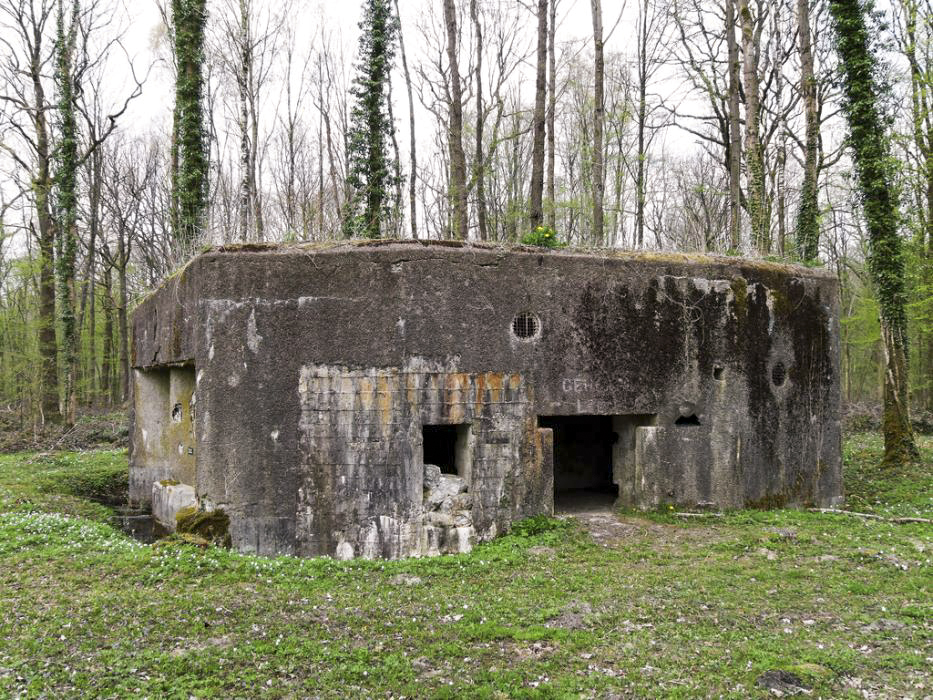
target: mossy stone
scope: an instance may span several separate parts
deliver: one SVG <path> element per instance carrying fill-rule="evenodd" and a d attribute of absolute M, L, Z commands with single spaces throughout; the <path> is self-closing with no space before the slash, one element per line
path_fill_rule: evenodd
<path fill-rule="evenodd" d="M 229 532 L 229 517 L 223 510 L 203 511 L 193 506 L 180 509 L 176 516 L 176 532 L 180 534 L 188 534 L 195 535 L 215 545 L 227 548 L 231 547 L 231 538 Z"/>

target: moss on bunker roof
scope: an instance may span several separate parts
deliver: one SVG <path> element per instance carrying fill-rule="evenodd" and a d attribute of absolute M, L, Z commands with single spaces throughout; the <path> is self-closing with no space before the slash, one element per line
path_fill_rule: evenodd
<path fill-rule="evenodd" d="M 199 259 L 216 255 L 296 255 L 337 254 L 376 249 L 407 251 L 427 249 L 443 250 L 451 255 L 481 253 L 504 255 L 527 255 L 557 257 L 588 258 L 597 261 L 613 261 L 675 266 L 720 268 L 714 271 L 706 270 L 707 274 L 726 275 L 724 268 L 731 268 L 734 276 L 749 274 L 765 277 L 772 275 L 806 278 L 836 279 L 834 273 L 828 269 L 755 258 L 694 253 L 655 251 L 630 251 L 618 249 L 575 246 L 555 249 L 508 243 L 468 242 L 447 240 L 376 239 L 351 239 L 347 240 L 286 243 L 229 243 L 205 248 L 172 272 L 159 284 L 140 299 L 141 304 L 171 283 L 177 283 Z"/>
<path fill-rule="evenodd" d="M 390 248 L 407 249 L 432 248 L 455 249 L 465 252 L 482 251 L 498 253 L 585 257 L 613 260 L 628 260 L 636 262 L 705 265 L 721 265 L 765 272 L 774 272 L 804 277 L 835 277 L 831 271 L 821 267 L 808 267 L 790 262 L 785 262 L 755 258 L 709 254 L 659 251 L 634 251 L 618 249 L 574 246 L 555 249 L 509 243 L 468 242 L 452 240 L 362 239 L 293 243 L 232 243 L 209 247 L 200 254 L 207 255 L 214 253 L 233 254 L 259 253 L 264 254 L 297 254 L 342 252 L 368 248 Z"/>

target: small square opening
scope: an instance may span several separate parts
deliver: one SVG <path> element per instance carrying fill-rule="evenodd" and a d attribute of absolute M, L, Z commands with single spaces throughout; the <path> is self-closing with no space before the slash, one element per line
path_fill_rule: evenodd
<path fill-rule="evenodd" d="M 465 424 L 457 425 L 426 425 L 422 426 L 423 464 L 430 464 L 439 467 L 442 473 L 464 477 L 468 477 L 468 454 L 467 445 L 469 425 Z"/>

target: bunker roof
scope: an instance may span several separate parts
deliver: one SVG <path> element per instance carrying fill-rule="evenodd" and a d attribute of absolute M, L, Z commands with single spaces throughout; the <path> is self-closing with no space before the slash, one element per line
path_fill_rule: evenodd
<path fill-rule="evenodd" d="M 657 251 L 635 251 L 619 249 L 575 246 L 556 249 L 499 242 L 468 242 L 452 240 L 371 239 L 352 239 L 348 240 L 283 243 L 227 243 L 205 248 L 172 274 L 163 283 L 184 273 L 191 264 L 206 257 L 249 254 L 306 256 L 310 255 L 363 254 L 377 250 L 400 253 L 429 250 L 435 254 L 440 252 L 453 258 L 463 255 L 514 255 L 545 256 L 553 258 L 588 258 L 600 263 L 615 261 L 659 266 L 667 269 L 663 271 L 669 274 L 678 270 L 720 276 L 749 274 L 756 277 L 772 274 L 789 277 L 835 279 L 835 274 L 829 269 L 764 259 L 711 254 Z"/>

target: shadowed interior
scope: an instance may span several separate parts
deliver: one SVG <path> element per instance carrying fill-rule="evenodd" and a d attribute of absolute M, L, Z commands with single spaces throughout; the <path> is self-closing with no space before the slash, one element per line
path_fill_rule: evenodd
<path fill-rule="evenodd" d="M 619 438 L 613 427 L 612 416 L 579 415 L 539 417 L 539 426 L 553 429 L 554 439 L 554 501 L 556 513 L 595 508 L 611 508 L 618 496 L 618 486 L 613 483 L 613 446 Z"/>

